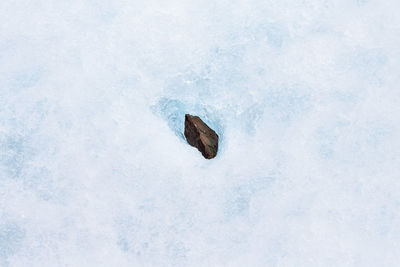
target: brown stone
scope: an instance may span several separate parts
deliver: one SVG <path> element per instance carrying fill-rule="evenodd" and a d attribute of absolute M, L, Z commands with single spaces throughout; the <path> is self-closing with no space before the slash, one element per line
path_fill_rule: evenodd
<path fill-rule="evenodd" d="M 213 130 L 207 125 L 197 116 L 192 116 L 186 113 L 185 118 L 185 127 L 184 134 L 188 143 L 192 146 L 196 147 L 202 154 L 206 159 L 210 159 L 215 157 L 217 153 L 218 149 L 218 136 L 214 130 Z"/>

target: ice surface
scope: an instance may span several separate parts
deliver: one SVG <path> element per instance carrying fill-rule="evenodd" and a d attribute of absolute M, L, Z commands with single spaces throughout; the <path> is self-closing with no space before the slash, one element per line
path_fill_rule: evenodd
<path fill-rule="evenodd" d="M 0 266 L 400 266 L 400 33 L 399 0 L 337 0 L 155 1 L 1 0 L 0 5 Z M 200 116 L 219 134 L 221 142 L 218 157 L 206 161 L 197 150 L 187 145 L 182 135 L 185 112 Z"/>

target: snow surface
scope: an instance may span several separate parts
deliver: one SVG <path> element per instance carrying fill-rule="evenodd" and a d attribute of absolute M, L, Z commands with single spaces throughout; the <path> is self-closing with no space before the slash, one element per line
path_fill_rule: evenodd
<path fill-rule="evenodd" d="M 178 0 L 159 1 L 149 0 L 0 0 L 0 266 L 359 266 L 400 266 L 400 2 L 396 0 Z M 182 134 L 184 113 L 201 115 L 221 136 L 219 155 L 213 160 L 205 160 L 196 149 L 186 144 Z"/>

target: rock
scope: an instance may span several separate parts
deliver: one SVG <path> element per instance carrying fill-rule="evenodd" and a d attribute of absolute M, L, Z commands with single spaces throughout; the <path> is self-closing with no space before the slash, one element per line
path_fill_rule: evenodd
<path fill-rule="evenodd" d="M 218 149 L 218 140 L 219 138 L 215 131 L 213 130 L 207 125 L 197 116 L 192 116 L 186 113 L 185 118 L 185 127 L 184 134 L 188 143 L 192 146 L 196 147 L 202 154 L 206 159 L 210 159 L 215 157 L 217 153 Z"/>

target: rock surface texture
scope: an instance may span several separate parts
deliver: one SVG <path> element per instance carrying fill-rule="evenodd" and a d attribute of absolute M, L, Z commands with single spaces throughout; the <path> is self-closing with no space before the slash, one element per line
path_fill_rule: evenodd
<path fill-rule="evenodd" d="M 202 154 L 206 159 L 210 159 L 215 157 L 217 153 L 218 149 L 218 140 L 219 138 L 215 131 L 213 130 L 207 125 L 197 116 L 192 116 L 186 113 L 185 118 L 185 127 L 184 134 L 188 143 L 192 146 L 196 147 Z"/>

